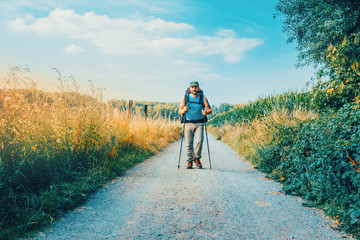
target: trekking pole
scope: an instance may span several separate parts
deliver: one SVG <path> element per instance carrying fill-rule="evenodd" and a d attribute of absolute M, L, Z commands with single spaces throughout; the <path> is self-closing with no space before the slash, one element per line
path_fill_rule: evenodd
<path fill-rule="evenodd" d="M 211 164 L 210 152 L 209 147 L 208 137 L 207 130 L 206 121 L 205 123 L 205 129 L 207 142 L 208 152 L 209 161 L 210 167 L 210 171 L 212 169 Z"/>
<path fill-rule="evenodd" d="M 183 132 L 181 140 L 181 143 L 179 156 L 178 165 L 178 170 L 180 167 L 180 163 L 182 148 L 183 141 L 184 137 L 185 125 L 186 113 L 184 113 L 182 117 L 183 119 Z"/>

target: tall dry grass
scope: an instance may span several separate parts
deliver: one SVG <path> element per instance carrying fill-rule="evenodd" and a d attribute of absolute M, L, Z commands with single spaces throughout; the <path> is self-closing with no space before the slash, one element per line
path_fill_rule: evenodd
<path fill-rule="evenodd" d="M 218 127 L 209 126 L 209 130 L 216 138 L 221 139 L 240 155 L 250 162 L 252 164 L 256 166 L 259 164 L 259 158 L 257 154 L 259 147 L 266 145 L 272 141 L 272 137 L 277 125 L 284 125 L 293 126 L 299 122 L 299 120 L 303 121 L 307 119 L 312 119 L 318 116 L 314 111 L 312 111 L 300 108 L 297 108 L 291 111 L 287 109 L 274 110 L 270 112 L 270 114 L 257 118 L 250 122 L 240 122 L 235 125 L 226 124 Z"/>
<path fill-rule="evenodd" d="M 130 119 L 128 115 L 102 102 L 101 96 L 92 90 L 92 96 L 80 94 L 76 92 L 47 93 L 34 88 L 21 85 L 16 73 L 8 76 L 0 90 L 0 239 L 15 238 L 28 231 L 50 223 L 64 212 L 83 202 L 90 193 L 131 166 L 143 160 L 150 155 L 155 153 L 179 138 L 181 131 L 181 124 L 164 119 L 145 119 L 134 116 Z"/>

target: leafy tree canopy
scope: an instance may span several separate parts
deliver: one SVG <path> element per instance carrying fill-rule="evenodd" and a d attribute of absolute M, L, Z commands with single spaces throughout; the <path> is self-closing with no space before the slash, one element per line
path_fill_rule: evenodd
<path fill-rule="evenodd" d="M 298 58 L 298 66 L 308 65 L 312 63 L 316 66 L 320 66 L 318 73 L 319 82 L 315 86 L 313 90 L 314 96 L 314 104 L 324 111 L 329 108 L 334 109 L 338 109 L 348 103 L 354 103 L 360 105 L 360 69 L 359 65 L 360 59 L 360 49 L 359 45 L 360 31 L 360 1 L 356 0 L 279 0 L 276 8 L 278 15 L 283 14 L 283 30 L 288 36 L 288 42 L 296 42 L 299 53 Z M 329 81 L 320 81 L 324 77 L 328 77 Z"/>
<path fill-rule="evenodd" d="M 283 30 L 288 36 L 288 42 L 296 42 L 299 53 L 299 66 L 308 65 L 311 63 L 322 64 L 328 53 L 327 49 L 330 44 L 335 45 L 341 44 L 346 35 L 348 37 L 360 32 L 360 2 L 357 0 L 280 0 L 276 6 L 277 16 L 281 14 L 284 16 L 283 23 L 284 23 Z"/>

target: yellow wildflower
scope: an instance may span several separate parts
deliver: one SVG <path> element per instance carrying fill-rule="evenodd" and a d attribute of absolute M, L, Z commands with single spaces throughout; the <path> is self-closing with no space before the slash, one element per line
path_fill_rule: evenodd
<path fill-rule="evenodd" d="M 332 94 L 334 90 L 334 88 L 329 88 L 331 89 L 327 89 L 327 93 L 328 93 Z"/>

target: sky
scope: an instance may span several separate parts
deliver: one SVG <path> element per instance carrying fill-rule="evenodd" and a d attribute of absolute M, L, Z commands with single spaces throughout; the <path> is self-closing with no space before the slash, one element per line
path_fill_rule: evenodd
<path fill-rule="evenodd" d="M 31 70 L 22 77 L 33 79 L 39 88 L 48 91 L 57 91 L 59 87 L 59 76 L 66 80 L 74 79 L 81 86 L 79 91 L 88 95 L 90 80 L 95 87 L 103 90 L 104 100 L 119 99 L 142 101 L 180 102 L 185 90 L 191 81 L 198 81 L 210 103 L 218 106 L 222 103 L 243 104 L 261 97 L 286 91 L 303 89 L 314 74 L 314 69 L 310 67 L 295 68 L 297 53 L 294 44 L 288 44 L 286 35 L 282 31 L 281 18 L 273 18 L 277 0 L 258 0 L 250 1 L 228 0 L 107 0 L 103 1 L 87 0 L 60 0 L 56 1 L 44 0 L 0 0 L 0 81 L 7 81 L 11 67 L 20 66 Z"/>

